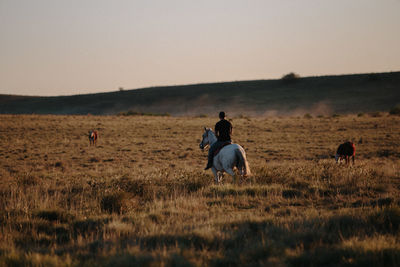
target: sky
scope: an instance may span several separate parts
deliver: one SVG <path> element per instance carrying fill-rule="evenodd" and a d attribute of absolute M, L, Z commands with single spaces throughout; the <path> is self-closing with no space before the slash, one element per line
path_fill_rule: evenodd
<path fill-rule="evenodd" d="M 55 96 L 103 92 L 159 86 L 260 79 L 277 79 L 290 72 L 294 72 L 303 77 L 312 76 L 378 72 L 400 71 L 400 0 L 200 0 L 112 0 L 0 0 L 0 94 Z"/>

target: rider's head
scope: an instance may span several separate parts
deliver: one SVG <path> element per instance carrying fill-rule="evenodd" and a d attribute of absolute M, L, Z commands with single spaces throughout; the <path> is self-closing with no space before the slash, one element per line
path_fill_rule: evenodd
<path fill-rule="evenodd" d="M 222 119 L 226 118 L 225 117 L 225 112 L 221 111 L 219 114 L 219 118 Z"/>

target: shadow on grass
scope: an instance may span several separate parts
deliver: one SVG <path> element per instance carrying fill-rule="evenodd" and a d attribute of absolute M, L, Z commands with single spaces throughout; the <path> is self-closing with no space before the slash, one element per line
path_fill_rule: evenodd
<path fill-rule="evenodd" d="M 349 247 L 343 246 L 343 240 L 373 238 L 380 235 L 394 238 L 398 236 L 400 228 L 400 207 L 392 206 L 381 209 L 377 209 L 367 214 L 352 214 L 336 215 L 326 218 L 316 217 L 305 220 L 300 219 L 283 224 L 271 220 L 255 221 L 243 221 L 216 225 L 221 235 L 216 236 L 193 233 L 188 233 L 173 235 L 167 234 L 143 236 L 131 233 L 112 240 L 103 240 L 102 235 L 106 230 L 108 223 L 108 219 L 94 219 L 78 221 L 74 221 L 61 227 L 52 226 L 47 222 L 39 221 L 27 232 L 26 227 L 16 228 L 22 236 L 14 241 L 17 247 L 26 248 L 28 252 L 33 247 L 41 248 L 39 252 L 45 255 L 52 255 L 54 244 L 67 245 L 56 250 L 58 256 L 68 255 L 76 259 L 81 265 L 124 266 L 133 264 L 144 266 L 156 265 L 175 266 L 207 265 L 212 266 L 260 266 L 280 264 L 286 264 L 292 266 L 360 266 L 369 265 L 400 266 L 400 250 L 395 246 L 391 245 L 368 250 L 353 246 Z M 95 240 L 80 246 L 73 245 L 75 239 L 90 236 Z M 64 240 L 56 241 L 59 236 L 69 237 Z M 137 249 L 130 253 L 132 247 Z M 46 225 L 51 229 L 46 231 Z M 13 262 L 18 260 L 13 257 Z M 32 233 L 29 237 L 26 233 Z"/>
<path fill-rule="evenodd" d="M 176 236 L 166 235 L 153 236 L 139 240 L 140 247 L 145 250 L 153 250 L 163 248 L 189 248 L 199 251 L 220 251 L 222 256 L 210 259 L 208 264 L 216 266 L 222 265 L 235 266 L 255 266 L 272 264 L 278 259 L 283 259 L 288 264 L 294 266 L 326 266 L 349 265 L 363 266 L 367 263 L 374 265 L 397 266 L 400 262 L 400 250 L 396 248 L 386 248 L 370 251 L 353 248 L 344 248 L 340 247 L 343 240 L 355 237 L 372 237 L 378 235 L 398 235 L 400 223 L 400 207 L 390 207 L 378 210 L 366 216 L 353 216 L 349 215 L 333 216 L 325 220 L 321 219 L 314 219 L 294 222 L 290 227 L 277 225 L 271 221 L 265 221 L 257 222 L 247 221 L 222 225 L 222 231 L 228 234 L 225 239 L 213 238 L 206 238 L 193 234 Z M 302 252 L 294 256 L 287 255 L 287 249 L 295 250 L 302 247 Z"/>
<path fill-rule="evenodd" d="M 350 248 L 336 248 L 326 247 L 324 248 L 318 248 L 312 251 L 305 252 L 299 256 L 288 259 L 289 265 L 294 266 L 364 266 L 399 266 L 400 260 L 400 249 L 384 249 L 377 251 L 366 251 Z"/>

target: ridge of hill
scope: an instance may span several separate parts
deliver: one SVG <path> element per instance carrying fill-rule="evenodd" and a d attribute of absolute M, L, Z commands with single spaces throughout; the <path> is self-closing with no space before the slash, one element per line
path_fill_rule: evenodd
<path fill-rule="evenodd" d="M 35 96 L 0 95 L 0 113 L 15 114 L 77 114 L 112 115 L 121 112 L 131 111 L 157 114 L 167 113 L 174 115 L 189 115 L 214 114 L 220 110 L 224 110 L 231 114 L 268 115 L 289 115 L 309 113 L 317 115 L 326 115 L 336 113 L 346 113 L 386 111 L 400 104 L 400 72 L 388 72 L 384 73 L 356 74 L 298 78 L 294 77 L 287 79 L 242 81 L 171 86 L 163 86 L 104 93 L 64 96 L 45 97 Z"/>

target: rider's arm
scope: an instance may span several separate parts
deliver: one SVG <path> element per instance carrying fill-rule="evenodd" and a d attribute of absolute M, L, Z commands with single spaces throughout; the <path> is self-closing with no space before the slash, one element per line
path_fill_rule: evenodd
<path fill-rule="evenodd" d="M 218 122 L 215 126 L 215 134 L 217 138 L 218 138 L 220 134 L 220 130 L 218 126 Z"/>

